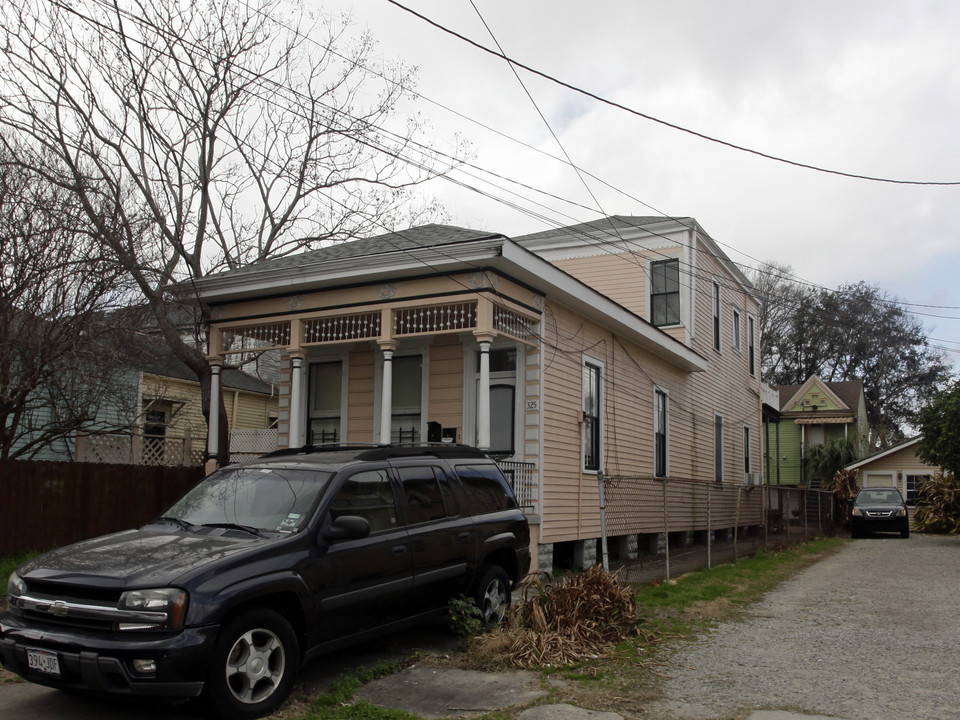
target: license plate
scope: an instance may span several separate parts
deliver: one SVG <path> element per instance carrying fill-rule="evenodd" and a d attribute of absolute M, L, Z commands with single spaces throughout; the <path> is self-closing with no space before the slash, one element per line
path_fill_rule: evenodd
<path fill-rule="evenodd" d="M 26 648 L 28 668 L 47 674 L 59 676 L 61 674 L 58 656 L 56 653 L 44 650 L 32 648 Z"/>

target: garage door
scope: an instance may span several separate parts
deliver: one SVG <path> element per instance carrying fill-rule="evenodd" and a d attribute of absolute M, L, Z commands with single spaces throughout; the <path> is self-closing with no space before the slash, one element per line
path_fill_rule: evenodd
<path fill-rule="evenodd" d="M 864 475 L 863 487 L 895 487 L 896 483 L 894 478 L 894 474 L 892 473 L 868 473 Z"/>

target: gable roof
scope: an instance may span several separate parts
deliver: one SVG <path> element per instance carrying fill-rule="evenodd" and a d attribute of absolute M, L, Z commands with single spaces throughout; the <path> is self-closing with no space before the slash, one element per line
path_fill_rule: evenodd
<path fill-rule="evenodd" d="M 872 454 L 867 457 L 845 466 L 845 469 L 850 470 L 856 469 L 897 452 L 908 448 L 919 443 L 923 436 L 920 435 L 913 438 L 905 440 L 887 449 Z"/>
<path fill-rule="evenodd" d="M 816 383 L 830 393 L 837 404 L 842 405 L 854 412 L 857 412 L 863 387 L 862 381 L 858 380 L 827 382 L 816 376 L 811 376 L 805 383 L 797 385 L 779 385 L 780 412 L 787 412 L 792 405 Z"/>
<path fill-rule="evenodd" d="M 184 363 L 175 356 L 167 345 L 154 338 L 140 336 L 131 342 L 136 346 L 135 359 L 132 364 L 136 369 L 149 374 L 195 382 L 199 382 L 198 376 Z M 221 374 L 222 387 L 264 395 L 276 395 L 276 390 L 272 384 L 259 379 L 235 368 L 224 368 Z"/>

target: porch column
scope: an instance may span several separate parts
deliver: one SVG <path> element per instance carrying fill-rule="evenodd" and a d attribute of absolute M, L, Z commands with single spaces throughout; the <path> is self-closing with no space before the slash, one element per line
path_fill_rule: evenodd
<path fill-rule="evenodd" d="M 482 449 L 489 449 L 490 445 L 490 359 L 489 355 L 491 344 L 490 340 L 483 340 L 479 341 L 480 351 L 480 362 L 477 407 L 477 446 Z"/>
<path fill-rule="evenodd" d="M 291 355 L 291 377 L 288 434 L 288 447 L 298 447 L 303 444 L 301 437 L 302 430 L 301 426 L 303 383 L 303 357 L 299 355 Z"/>
<path fill-rule="evenodd" d="M 221 362 L 217 360 L 210 362 L 211 375 L 210 394 L 208 418 L 207 455 L 206 472 L 211 472 L 217 467 L 216 460 L 219 450 L 219 405 L 221 393 Z"/>
<path fill-rule="evenodd" d="M 380 429 L 380 443 L 387 444 L 391 443 L 392 410 L 392 361 L 395 350 L 391 347 L 382 347 L 383 359 Z"/>

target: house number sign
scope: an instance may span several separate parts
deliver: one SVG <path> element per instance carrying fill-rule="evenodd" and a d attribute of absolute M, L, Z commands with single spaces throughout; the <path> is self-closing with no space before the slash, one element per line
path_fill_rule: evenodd
<path fill-rule="evenodd" d="M 532 400 L 526 400 L 526 411 L 539 411 L 539 400 L 534 399 Z"/>

